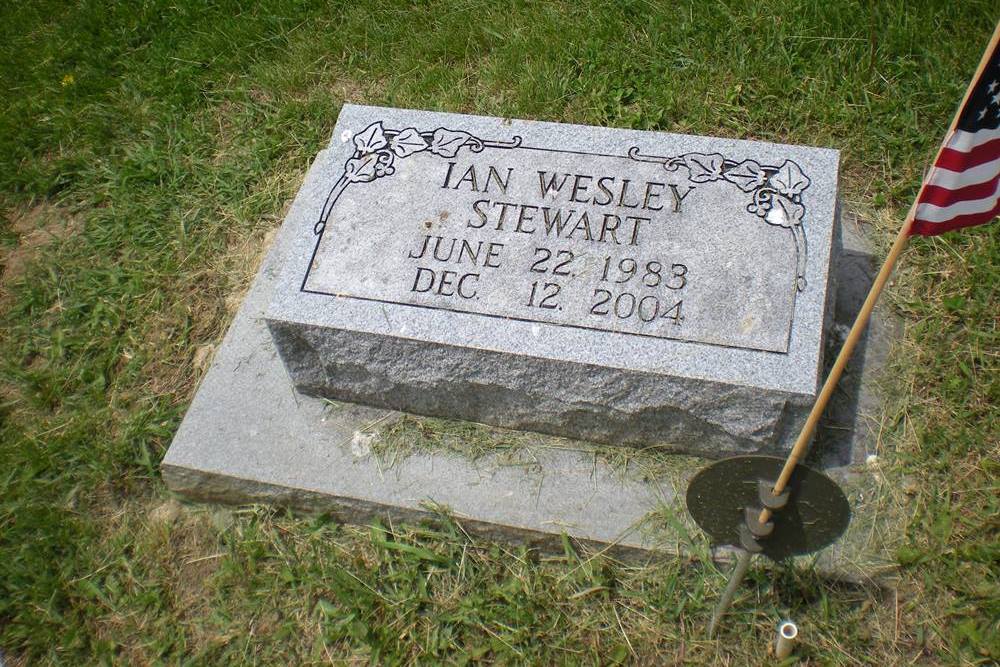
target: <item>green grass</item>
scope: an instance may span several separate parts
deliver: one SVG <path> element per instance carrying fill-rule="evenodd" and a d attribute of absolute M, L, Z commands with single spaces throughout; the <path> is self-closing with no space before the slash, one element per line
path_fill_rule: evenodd
<path fill-rule="evenodd" d="M 879 454 L 910 494 L 906 544 L 895 554 L 904 575 L 899 593 L 830 584 L 806 570 L 754 571 L 720 642 L 705 641 L 702 631 L 725 577 L 701 560 L 629 565 L 578 554 L 570 547 L 558 558 L 471 539 L 457 525 L 349 527 L 266 509 L 177 508 L 170 504 L 156 468 L 192 394 L 203 347 L 218 340 L 252 272 L 262 240 L 277 225 L 309 162 L 328 137 L 343 101 L 807 143 L 841 148 L 845 205 L 874 223 L 879 244 L 896 228 L 997 18 L 992 1 L 878 2 L 779 0 L 747 7 L 735 2 L 285 2 L 239 3 L 8 2 L 0 10 L 0 201 L 6 221 L 0 233 L 4 269 L 0 301 L 0 648 L 19 661 L 73 664 L 380 662 L 607 662 L 747 664 L 762 662 L 777 619 L 790 614 L 803 628 L 802 656 L 830 664 L 984 663 L 1000 659 L 998 351 L 1000 236 L 998 225 L 913 243 L 888 297 L 907 323 L 889 375 Z"/>

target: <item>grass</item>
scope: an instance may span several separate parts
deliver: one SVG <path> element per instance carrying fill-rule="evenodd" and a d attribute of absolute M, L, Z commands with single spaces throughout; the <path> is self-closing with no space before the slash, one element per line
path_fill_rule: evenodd
<path fill-rule="evenodd" d="M 446 454 L 476 461 L 488 458 L 487 466 L 516 466 L 540 468 L 535 455 L 546 450 L 557 450 L 574 453 L 587 460 L 601 461 L 622 480 L 678 479 L 704 462 L 696 457 L 673 454 L 654 446 L 641 449 L 615 447 L 526 432 L 510 430 L 477 423 L 396 413 L 391 413 L 362 427 L 358 444 L 369 447 L 382 469 L 391 468 L 413 454 Z"/>
<path fill-rule="evenodd" d="M 219 339 L 249 278 L 264 239 L 277 225 L 308 164 L 328 137 L 343 101 L 806 143 L 842 149 L 844 203 L 871 223 L 883 248 L 906 208 L 997 17 L 990 1 L 880 2 L 782 0 L 744 7 L 728 2 L 327 2 L 272 0 L 252 7 L 224 0 L 212 3 L 21 2 L 0 7 L 0 79 L 6 92 L 0 122 L 0 248 L 4 265 L 0 296 L 0 646 L 12 664 L 153 664 L 359 662 L 603 662 L 747 664 L 762 663 L 777 618 L 789 614 L 804 628 L 802 657 L 824 664 L 985 663 L 1000 660 L 998 350 L 997 316 L 1000 240 L 998 225 L 914 242 L 887 297 L 907 326 L 893 361 L 879 454 L 909 495 L 907 539 L 894 555 L 904 576 L 898 593 L 830 584 L 805 569 L 753 574 L 719 643 L 705 640 L 702 631 L 725 577 L 702 561 L 627 565 L 566 550 L 557 558 L 470 539 L 456 523 L 355 528 L 263 508 L 178 507 L 164 489 L 156 468 L 189 400 L 207 349 Z"/>

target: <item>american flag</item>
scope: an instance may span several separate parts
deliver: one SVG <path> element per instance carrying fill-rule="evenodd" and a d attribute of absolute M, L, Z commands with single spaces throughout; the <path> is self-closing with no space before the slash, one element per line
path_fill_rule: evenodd
<path fill-rule="evenodd" d="M 946 137 L 942 148 L 929 173 L 917 201 L 911 233 L 923 235 L 935 235 L 951 230 L 990 222 L 1000 214 L 1000 47 L 995 36 L 990 46 L 991 51 L 984 59 L 977 77 L 971 86 L 952 130 Z"/>

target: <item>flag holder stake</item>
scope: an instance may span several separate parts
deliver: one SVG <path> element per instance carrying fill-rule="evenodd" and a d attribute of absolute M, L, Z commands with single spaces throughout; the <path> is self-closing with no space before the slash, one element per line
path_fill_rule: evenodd
<path fill-rule="evenodd" d="M 786 459 L 781 471 L 771 491 L 774 496 L 779 496 L 785 491 L 799 461 L 806 453 L 820 419 L 847 364 L 868 323 L 874 307 L 898 260 L 908 243 L 915 218 L 916 209 L 933 171 L 933 167 L 926 175 L 883 264 L 880 269 L 796 441 Z M 736 591 L 748 571 L 753 555 L 749 550 L 741 549 L 734 569 L 714 611 L 708 633 L 712 637 L 721 619 L 731 605 Z M 1000 39 L 1000 22 L 997 23 L 990 41 L 968 86 L 932 163 L 936 164 L 946 146 L 947 141 L 957 127 L 961 113 Z M 767 524 L 778 510 L 765 507 L 759 513 L 758 520 L 759 524 Z"/>

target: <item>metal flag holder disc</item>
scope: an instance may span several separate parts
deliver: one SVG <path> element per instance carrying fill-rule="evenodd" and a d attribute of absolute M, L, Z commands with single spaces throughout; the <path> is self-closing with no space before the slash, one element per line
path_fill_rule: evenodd
<path fill-rule="evenodd" d="M 774 456 L 739 456 L 718 461 L 701 470 L 691 481 L 687 490 L 687 507 L 695 521 L 718 545 L 731 545 L 760 553 L 774 560 L 814 552 L 834 542 L 845 531 L 850 519 L 850 506 L 840 487 L 827 476 L 801 465 L 797 466 L 788 486 L 779 497 L 771 494 L 774 483 L 785 461 Z M 764 506 L 776 511 L 768 523 L 773 524 L 770 529 L 757 523 L 757 519 Z"/>
<path fill-rule="evenodd" d="M 841 488 L 826 475 L 801 465 L 797 466 L 781 494 L 773 495 L 774 485 L 785 463 L 784 459 L 769 456 L 754 455 L 734 457 L 718 461 L 701 470 L 690 482 L 686 497 L 688 509 L 695 522 L 707 533 L 716 545 L 731 545 L 741 550 L 736 567 L 717 607 L 708 634 L 713 635 L 750 563 L 752 556 L 759 553 L 775 560 L 814 552 L 834 542 L 845 530 L 850 520 L 850 506 Z M 764 523 L 759 520 L 764 509 L 771 515 Z"/>

